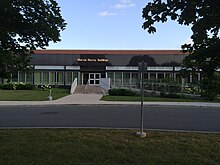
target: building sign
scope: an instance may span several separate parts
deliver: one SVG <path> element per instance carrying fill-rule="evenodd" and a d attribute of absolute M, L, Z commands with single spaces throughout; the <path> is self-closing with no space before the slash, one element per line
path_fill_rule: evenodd
<path fill-rule="evenodd" d="M 77 61 L 80 62 L 108 62 L 108 59 L 102 58 L 77 58 Z"/>

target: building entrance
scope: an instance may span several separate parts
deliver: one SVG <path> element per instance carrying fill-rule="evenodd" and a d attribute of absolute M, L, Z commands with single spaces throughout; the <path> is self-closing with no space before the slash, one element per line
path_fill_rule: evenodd
<path fill-rule="evenodd" d="M 99 73 L 89 73 L 89 85 L 99 85 L 100 83 L 101 74 Z"/>

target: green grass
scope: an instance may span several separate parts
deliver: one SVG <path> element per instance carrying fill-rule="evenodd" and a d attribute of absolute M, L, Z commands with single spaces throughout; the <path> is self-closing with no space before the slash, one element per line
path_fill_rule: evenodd
<path fill-rule="evenodd" d="M 41 89 L 35 89 L 33 90 L 0 90 L 0 101 L 44 101 L 48 100 L 49 90 L 45 90 L 45 91 Z M 52 96 L 53 100 L 55 100 L 59 98 L 63 97 L 69 94 L 69 90 L 65 89 L 57 88 L 52 88 Z"/>
<path fill-rule="evenodd" d="M 145 164 L 156 165 L 160 164 L 167 165 L 187 164 L 198 165 L 209 164 L 216 165 L 220 163 L 220 134 L 214 134 L 183 133 L 165 132 L 157 132 L 147 131 L 147 137 L 143 139 L 135 135 L 136 130 L 113 130 L 89 129 L 91 130 L 83 129 L 30 129 L 20 130 L 0 130 L 0 162 L 5 165 L 10 164 L 22 165 L 26 164 L 30 165 L 35 164 L 56 164 L 74 164 L 78 165 L 83 164 L 90 164 L 99 165 L 107 164 L 111 165 L 122 164 Z"/>
<path fill-rule="evenodd" d="M 170 98 L 154 97 L 144 97 L 144 101 L 148 101 L 161 102 L 197 102 L 199 101 L 200 102 L 205 100 L 188 99 L 178 98 L 180 99 Z M 106 101 L 140 101 L 141 99 L 141 97 L 139 96 L 112 96 L 106 95 L 101 98 L 101 100 Z"/>

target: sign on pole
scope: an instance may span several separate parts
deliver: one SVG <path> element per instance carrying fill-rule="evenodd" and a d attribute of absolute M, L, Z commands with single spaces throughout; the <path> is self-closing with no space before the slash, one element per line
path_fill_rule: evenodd
<path fill-rule="evenodd" d="M 147 72 L 147 68 L 148 66 L 147 62 L 141 61 L 143 62 L 139 62 L 138 64 L 138 68 L 139 72 Z"/>
<path fill-rule="evenodd" d="M 142 123 L 144 123 L 143 112 L 143 106 L 144 90 L 144 74 L 142 73 L 147 72 L 147 63 L 143 61 L 140 63 L 138 63 L 139 72 L 141 73 L 141 117 L 140 128 L 140 132 L 137 132 L 137 135 L 143 138 L 146 137 L 146 133 L 144 132 L 143 131 L 144 124 Z"/>

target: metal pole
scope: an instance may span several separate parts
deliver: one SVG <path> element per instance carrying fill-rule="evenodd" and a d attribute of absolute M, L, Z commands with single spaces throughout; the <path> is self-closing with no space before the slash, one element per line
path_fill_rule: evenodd
<path fill-rule="evenodd" d="M 137 135 L 143 138 L 146 137 L 146 133 L 143 132 L 143 126 L 144 128 L 143 120 L 144 122 L 143 117 L 143 105 L 144 91 L 144 75 L 143 77 L 144 69 L 144 61 L 142 61 L 141 70 L 141 119 L 140 128 L 140 132 L 137 132 Z"/>
<path fill-rule="evenodd" d="M 143 104 L 144 90 L 144 83 L 143 79 L 144 81 L 143 76 L 143 70 L 141 73 L 141 82 L 142 80 L 141 89 L 141 128 L 140 126 L 141 130 L 141 134 L 143 134 Z M 143 68 L 143 65 L 142 66 Z"/>

